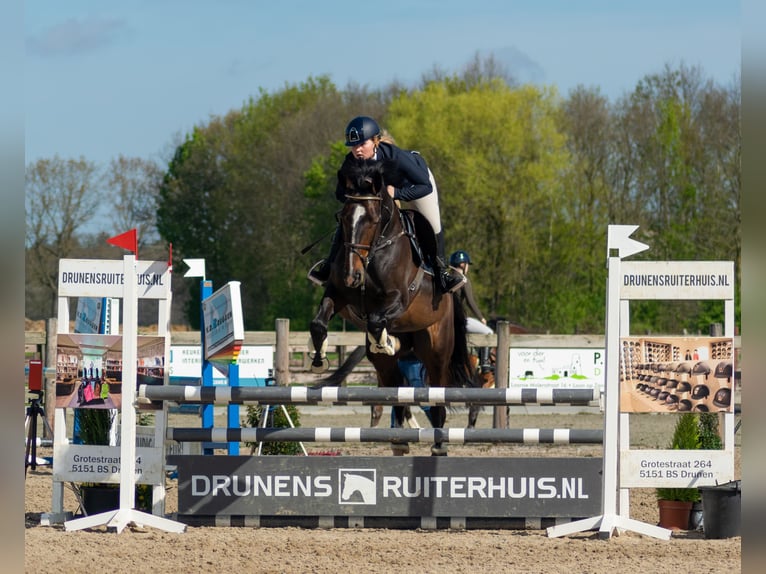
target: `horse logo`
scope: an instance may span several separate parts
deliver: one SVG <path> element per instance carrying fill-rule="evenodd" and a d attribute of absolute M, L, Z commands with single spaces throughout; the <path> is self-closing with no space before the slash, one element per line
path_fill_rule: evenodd
<path fill-rule="evenodd" d="M 341 486 L 339 504 L 351 504 L 376 505 L 376 471 L 373 469 L 339 469 L 339 482 Z"/>

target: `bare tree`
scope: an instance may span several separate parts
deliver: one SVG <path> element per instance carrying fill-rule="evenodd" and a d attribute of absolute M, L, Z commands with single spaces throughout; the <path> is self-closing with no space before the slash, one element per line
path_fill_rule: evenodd
<path fill-rule="evenodd" d="M 122 232 L 136 228 L 140 246 L 154 242 L 159 238 L 156 227 L 156 218 L 157 198 L 164 173 L 155 162 L 140 158 L 129 158 L 121 155 L 111 161 L 107 169 L 105 181 L 110 193 L 110 202 L 112 206 L 111 219 L 116 232 Z"/>
<path fill-rule="evenodd" d="M 34 282 L 48 300 L 47 317 L 54 316 L 56 311 L 56 303 L 58 260 L 72 255 L 79 246 L 78 230 L 96 214 L 99 200 L 97 190 L 100 174 L 95 164 L 84 159 L 63 159 L 55 155 L 52 159 L 42 159 L 26 167 L 25 190 L 26 222 L 25 244 L 27 252 L 27 283 Z"/>

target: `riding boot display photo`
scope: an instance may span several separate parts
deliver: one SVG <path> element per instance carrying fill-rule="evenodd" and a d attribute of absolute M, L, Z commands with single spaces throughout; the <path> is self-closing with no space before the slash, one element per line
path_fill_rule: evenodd
<path fill-rule="evenodd" d="M 308 273 L 308 278 L 314 283 L 320 286 L 324 286 L 329 279 L 331 267 L 331 263 L 335 258 L 341 245 L 341 233 L 340 226 L 337 226 L 333 236 L 330 251 L 328 257 L 319 261 L 312 266 Z"/>

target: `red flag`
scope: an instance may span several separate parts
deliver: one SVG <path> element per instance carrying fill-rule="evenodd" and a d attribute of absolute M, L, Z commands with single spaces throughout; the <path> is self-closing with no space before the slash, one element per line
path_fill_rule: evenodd
<path fill-rule="evenodd" d="M 134 227 L 134 229 L 119 235 L 107 239 L 107 243 L 131 251 L 138 257 L 137 248 L 137 231 Z"/>

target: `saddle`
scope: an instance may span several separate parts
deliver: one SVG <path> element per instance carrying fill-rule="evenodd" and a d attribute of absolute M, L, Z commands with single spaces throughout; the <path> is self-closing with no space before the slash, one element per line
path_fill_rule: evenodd
<path fill-rule="evenodd" d="M 435 241 L 432 228 L 425 217 L 420 213 L 414 210 L 400 210 L 400 217 L 405 233 L 410 240 L 410 244 L 412 252 L 413 261 L 416 265 L 421 266 L 427 271 L 433 273 L 433 270 L 428 263 L 428 260 L 421 245 L 421 242 L 429 243 L 429 237 L 431 242 Z"/>

